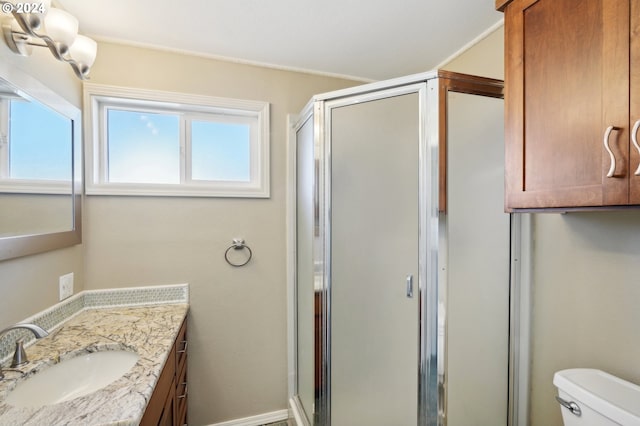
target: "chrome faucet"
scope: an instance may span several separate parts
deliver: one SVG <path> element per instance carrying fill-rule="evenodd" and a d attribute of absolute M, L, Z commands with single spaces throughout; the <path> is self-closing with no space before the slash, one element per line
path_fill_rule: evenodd
<path fill-rule="evenodd" d="M 20 323 L 3 329 L 0 333 L 0 338 L 10 331 L 18 329 L 25 329 L 31 331 L 35 336 L 38 339 L 48 336 L 48 332 L 35 324 L 25 323 Z M 27 363 L 28 361 L 23 345 L 23 340 L 19 339 L 16 343 L 16 347 L 11 366 L 13 368 Z M 4 379 L 4 375 L 1 368 L 0 371 L 0 380 Z"/>

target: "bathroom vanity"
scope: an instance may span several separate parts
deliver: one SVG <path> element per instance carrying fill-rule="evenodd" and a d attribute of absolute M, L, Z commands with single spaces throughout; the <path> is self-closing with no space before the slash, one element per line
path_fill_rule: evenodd
<path fill-rule="evenodd" d="M 161 373 L 143 416 L 141 426 L 164 425 L 187 425 L 187 322 L 185 318 Z"/>
<path fill-rule="evenodd" d="M 30 362 L 18 369 L 22 372 L 7 371 L 5 379 L 0 382 L 0 425 L 34 425 L 51 424 L 86 425 L 186 424 L 186 362 L 187 358 L 186 323 L 188 303 L 84 309 L 51 331 L 49 336 L 39 340 L 26 349 Z M 26 381 L 56 364 L 91 353 L 103 351 L 131 351 L 139 356 L 137 362 L 119 379 L 89 394 L 51 405 L 17 406 L 7 404 L 6 400 L 13 390 Z"/>

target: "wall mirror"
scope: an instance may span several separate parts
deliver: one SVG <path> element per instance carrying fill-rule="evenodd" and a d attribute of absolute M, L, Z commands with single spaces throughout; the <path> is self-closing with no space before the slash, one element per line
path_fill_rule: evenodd
<path fill-rule="evenodd" d="M 80 110 L 61 96 L 32 77 L 18 70 L 6 66 L 0 68 L 0 260 L 8 259 L 75 245 L 81 242 L 81 203 L 82 181 Z"/>

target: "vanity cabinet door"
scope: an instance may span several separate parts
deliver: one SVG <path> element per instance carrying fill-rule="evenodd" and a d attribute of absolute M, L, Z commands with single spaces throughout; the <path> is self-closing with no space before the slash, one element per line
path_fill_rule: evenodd
<path fill-rule="evenodd" d="M 546 208 L 616 206 L 630 204 L 630 128 L 629 123 L 630 87 L 630 0 L 514 0 L 496 2 L 505 10 L 505 127 L 506 147 L 505 194 L 506 210 Z M 639 0 L 633 0 L 636 8 Z"/>
<path fill-rule="evenodd" d="M 173 381 L 169 388 L 169 392 L 166 398 L 162 413 L 160 418 L 157 424 L 160 426 L 174 426 L 174 419 L 176 415 L 175 392 L 175 384 Z"/>
<path fill-rule="evenodd" d="M 170 354 L 157 382 L 156 386 L 147 406 L 141 422 L 141 426 L 171 425 L 174 419 L 175 389 L 175 366 L 176 348 L 174 343 Z"/>

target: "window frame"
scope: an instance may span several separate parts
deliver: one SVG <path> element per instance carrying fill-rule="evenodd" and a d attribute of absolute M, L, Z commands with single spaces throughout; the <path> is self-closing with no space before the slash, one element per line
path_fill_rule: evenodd
<path fill-rule="evenodd" d="M 85 191 L 87 195 L 173 196 L 194 197 L 221 197 L 270 198 L 270 157 L 269 102 L 244 100 L 113 86 L 89 83 L 84 83 L 84 105 L 86 165 Z M 108 181 L 107 171 L 108 165 L 106 116 L 108 108 L 175 114 L 179 116 L 180 128 L 180 183 L 173 184 L 151 183 L 116 183 Z M 191 131 L 186 124 L 194 120 L 203 121 L 225 122 L 226 118 L 252 121 L 250 135 L 250 178 L 249 182 L 231 181 L 203 181 L 191 179 L 191 145 L 188 139 Z M 211 120 L 216 117 L 225 118 L 220 121 Z"/>

